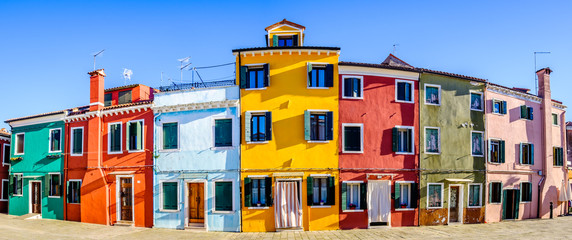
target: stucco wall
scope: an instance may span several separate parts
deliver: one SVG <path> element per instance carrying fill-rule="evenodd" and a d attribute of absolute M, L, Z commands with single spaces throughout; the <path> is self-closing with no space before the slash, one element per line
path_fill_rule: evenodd
<path fill-rule="evenodd" d="M 4 164 L 4 145 L 10 145 L 10 137 L 1 137 L 0 135 L 0 161 L 2 161 L 2 163 L 0 167 L 0 181 L 5 180 L 7 180 L 9 186 L 9 178 L 10 158 L 10 152 L 8 152 L 8 159 L 5 160 L 9 163 L 8 164 Z M 6 199 L 1 199 L 0 202 L 0 213 L 8 213 L 8 204 L 9 196 L 6 196 Z"/>

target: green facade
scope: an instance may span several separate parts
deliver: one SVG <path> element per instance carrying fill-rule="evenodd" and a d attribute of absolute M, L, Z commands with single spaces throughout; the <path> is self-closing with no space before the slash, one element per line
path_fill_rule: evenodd
<path fill-rule="evenodd" d="M 484 217 L 485 161 L 484 110 L 485 106 L 484 97 L 484 89 L 485 85 L 483 82 L 424 72 L 420 77 L 420 169 L 420 225 L 432 225 L 447 224 L 449 215 L 449 188 L 451 184 L 460 184 L 464 209 L 462 222 L 467 223 L 482 222 Z M 442 207 L 428 208 L 428 183 L 436 183 L 443 184 L 442 193 Z M 427 127 L 437 127 L 440 133 L 439 153 L 432 153 L 426 149 L 428 138 L 425 133 Z M 425 84 L 440 85 L 440 106 L 425 104 L 426 93 Z M 469 186 L 473 183 L 481 183 L 481 194 L 480 207 L 467 209 L 469 202 Z M 482 131 L 482 137 L 481 150 L 484 156 L 473 156 L 472 151 L 472 131 Z M 481 104 L 483 111 L 471 110 L 471 92 L 482 93 Z M 434 91 L 434 87 L 428 91 Z"/>
<path fill-rule="evenodd" d="M 58 219 L 63 220 L 63 207 L 65 198 L 62 193 L 63 188 L 60 188 L 60 197 L 49 197 L 49 173 L 60 173 L 60 183 L 64 184 L 64 175 L 63 171 L 64 163 L 64 159 L 63 155 L 65 146 L 65 125 L 63 121 L 57 121 L 55 122 L 43 123 L 12 128 L 12 141 L 14 146 L 11 150 L 11 158 L 21 157 L 21 160 L 12 160 L 11 165 L 10 174 L 13 185 L 16 181 L 13 179 L 15 174 L 23 174 L 22 195 L 18 196 L 11 191 L 9 202 L 9 215 L 24 215 L 31 212 L 31 181 L 41 181 L 41 217 L 45 219 Z M 61 151 L 50 152 L 50 129 L 61 129 L 60 137 L 61 141 L 60 146 Z M 19 133 L 24 133 L 24 154 L 15 154 L 16 148 L 16 143 L 15 139 Z"/>

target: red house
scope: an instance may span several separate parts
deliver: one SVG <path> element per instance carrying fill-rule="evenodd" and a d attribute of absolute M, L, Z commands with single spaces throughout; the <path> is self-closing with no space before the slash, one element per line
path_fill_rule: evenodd
<path fill-rule="evenodd" d="M 369 228 L 379 226 L 418 226 L 418 195 L 419 137 L 419 113 L 418 84 L 419 74 L 415 68 L 390 54 L 382 64 L 371 64 L 347 62 L 339 62 L 340 90 L 339 112 L 340 142 L 339 160 L 341 189 L 340 229 Z"/>
<path fill-rule="evenodd" d="M 154 90 L 150 87 L 138 84 L 108 89 L 104 90 L 104 80 L 105 74 L 102 69 L 90 72 L 90 102 L 89 106 L 77 108 L 71 111 L 66 118 L 66 125 L 67 131 L 66 144 L 65 173 L 67 185 L 66 192 L 67 200 L 65 206 L 65 219 L 69 220 L 110 225 L 131 225 L 139 227 L 152 227 L 153 223 L 153 160 L 152 156 L 153 142 L 153 113 L 151 108 Z"/>
<path fill-rule="evenodd" d="M 0 168 L 0 177 L 2 185 L 1 184 L 0 201 L 0 213 L 7 213 L 8 211 L 9 187 L 10 186 L 9 181 L 10 156 L 10 143 L 11 135 L 7 132 L 5 128 L 1 128 L 0 131 L 0 156 L 2 156 L 2 165 Z"/>

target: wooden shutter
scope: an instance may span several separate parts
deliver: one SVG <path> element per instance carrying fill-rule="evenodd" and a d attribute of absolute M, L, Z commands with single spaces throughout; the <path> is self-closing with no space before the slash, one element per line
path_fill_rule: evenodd
<path fill-rule="evenodd" d="M 245 134 L 244 132 L 245 137 L 245 141 L 247 142 L 251 142 L 251 134 L 252 136 L 251 129 L 251 122 L 252 114 L 249 112 L 245 112 L 244 115 L 244 120 Z"/>
<path fill-rule="evenodd" d="M 347 208 L 347 183 L 342 182 L 341 189 L 341 202 L 340 204 L 342 208 L 342 210 L 346 210 Z"/>
<path fill-rule="evenodd" d="M 269 40 L 268 42 L 269 38 L 268 40 L 268 34 L 266 34 L 265 37 L 266 46 L 269 47 Z"/>
<path fill-rule="evenodd" d="M 143 144 L 142 146 L 143 140 L 143 128 L 142 123 L 143 122 L 139 121 L 134 123 L 136 123 L 136 146 L 137 150 L 142 150 L 143 148 Z"/>
<path fill-rule="evenodd" d="M 293 46 L 298 46 L 298 35 L 294 35 L 293 34 L 292 39 Z"/>
<path fill-rule="evenodd" d="M 331 176 L 327 178 L 328 189 L 327 190 L 327 200 L 326 204 L 331 206 L 335 205 L 335 178 L 332 176 Z"/>
<path fill-rule="evenodd" d="M 42 197 L 49 196 L 50 192 L 49 193 L 50 185 L 50 174 L 46 174 L 45 176 L 44 174 L 44 194 L 43 192 Z"/>
<path fill-rule="evenodd" d="M 162 182 L 163 192 L 163 209 L 168 210 L 176 210 L 177 208 L 178 197 L 177 194 L 177 183 L 173 182 L 164 182 L 163 184 Z"/>
<path fill-rule="evenodd" d="M 268 87 L 269 85 L 269 64 L 265 64 L 263 65 L 264 77 L 264 87 Z"/>
<path fill-rule="evenodd" d="M 394 127 L 392 130 L 392 146 L 393 152 L 398 152 L 398 128 Z"/>
<path fill-rule="evenodd" d="M 529 120 L 533 120 L 533 109 L 532 107 L 528 107 L 528 115 L 527 115 Z"/>
<path fill-rule="evenodd" d="M 247 207 L 251 207 L 252 199 L 252 182 L 250 178 L 244 178 L 244 206 Z M 268 188 L 268 186 L 265 187 Z M 268 203 L 268 198 L 267 201 Z"/>
<path fill-rule="evenodd" d="M 81 182 L 76 182 L 75 187 L 76 187 L 77 197 L 77 202 L 80 203 L 81 203 Z"/>
<path fill-rule="evenodd" d="M 361 183 L 360 186 L 360 209 L 367 209 L 367 183 Z"/>
<path fill-rule="evenodd" d="M 265 117 L 266 123 L 265 121 L 266 133 L 265 131 L 266 140 L 268 141 L 272 140 L 272 116 L 271 112 L 267 112 L 265 113 Z"/>
<path fill-rule="evenodd" d="M 489 203 L 492 203 L 493 187 L 492 188 L 493 184 L 491 181 L 489 184 L 489 189 L 488 193 L 489 193 L 488 199 Z"/>
<path fill-rule="evenodd" d="M 529 153 L 530 157 L 530 164 L 534 165 L 534 144 L 530 144 L 530 149 Z"/>
<path fill-rule="evenodd" d="M 10 176 L 9 177 L 9 196 L 13 195 L 14 193 L 14 177 L 16 176 L 12 175 Z"/>
<path fill-rule="evenodd" d="M 332 64 L 328 64 L 326 65 L 325 74 L 325 87 L 333 87 L 334 85 L 334 65 Z"/>
<path fill-rule="evenodd" d="M 532 185 L 533 187 L 532 183 L 528 183 L 529 186 L 528 191 L 528 200 L 531 201 L 532 201 Z"/>
<path fill-rule="evenodd" d="M 501 104 L 502 108 L 501 113 L 503 114 L 507 114 L 507 103 L 506 101 L 502 101 Z"/>
<path fill-rule="evenodd" d="M 499 143 L 499 159 L 500 163 L 505 163 L 505 142 L 504 140 L 500 140 Z"/>
<path fill-rule="evenodd" d="M 272 188 L 272 179 L 271 177 L 267 177 L 266 176 L 265 181 L 266 206 L 273 206 Z M 258 193 L 261 194 L 263 193 Z"/>
<path fill-rule="evenodd" d="M 563 148 L 559 148 L 560 154 L 560 166 L 563 166 L 563 162 L 564 156 Z"/>
<path fill-rule="evenodd" d="M 279 39 L 277 35 L 273 35 L 273 44 L 272 46 L 274 47 L 278 47 L 279 43 L 278 45 L 278 41 Z"/>
<path fill-rule="evenodd" d="M 419 192 L 418 191 L 417 183 L 411 183 L 410 188 L 410 200 L 411 198 L 410 207 L 413 208 L 417 208 L 417 204 L 419 196 L 418 195 Z"/>
<path fill-rule="evenodd" d="M 304 115 L 304 127 L 305 125 L 304 131 L 305 129 L 304 134 L 305 134 L 304 139 L 308 141 L 311 140 L 311 126 L 310 117 L 311 113 L 307 110 L 305 110 Z"/>
<path fill-rule="evenodd" d="M 71 203 L 71 186 L 69 181 L 67 182 L 66 191 L 66 195 L 67 203 Z"/>
<path fill-rule="evenodd" d="M 523 143 L 520 143 L 520 152 L 519 163 L 522 164 L 523 162 Z"/>
<path fill-rule="evenodd" d="M 502 219 L 506 219 L 507 202 L 503 200 L 505 199 L 507 194 L 507 190 L 502 190 L 502 195 L 503 197 L 501 198 L 502 206 Z"/>
<path fill-rule="evenodd" d="M 308 206 L 312 206 L 313 204 L 313 178 L 311 177 L 307 177 L 307 204 Z"/>
<path fill-rule="evenodd" d="M 220 211 L 232 211 L 232 182 L 216 182 L 215 185 L 215 210 Z"/>
<path fill-rule="evenodd" d="M 521 196 L 520 191 L 518 188 L 516 191 L 516 195 L 515 212 L 515 219 L 518 219 L 519 214 L 519 210 L 520 200 L 521 202 L 520 198 Z"/>
<path fill-rule="evenodd" d="M 73 144 L 73 148 L 72 152 L 78 154 L 83 152 L 83 144 L 82 140 L 83 130 L 81 129 L 74 129 L 73 134 L 73 140 L 74 140 Z"/>
<path fill-rule="evenodd" d="M 333 130 L 334 126 L 333 121 L 333 113 L 334 112 L 330 111 L 326 113 L 326 139 L 329 140 L 333 140 Z"/>
<path fill-rule="evenodd" d="M 313 63 L 308 62 L 307 65 L 307 86 L 311 86 L 311 81 L 312 79 L 311 74 L 313 69 L 312 64 Z"/>
<path fill-rule="evenodd" d="M 248 67 L 246 66 L 240 66 L 240 76 L 239 80 L 240 88 L 242 89 L 246 89 L 247 87 L 247 79 Z"/>
<path fill-rule="evenodd" d="M 396 182 L 395 181 L 394 188 L 394 197 L 393 195 L 394 201 L 394 205 L 395 209 L 401 208 L 400 207 L 400 194 L 401 189 L 400 188 L 400 184 Z"/>
<path fill-rule="evenodd" d="M 521 118 L 525 118 L 526 120 L 528 111 L 527 108 L 527 106 L 525 105 L 521 105 L 520 109 L 521 111 L 520 110 L 521 114 Z M 503 218 L 504 220 L 504 217 Z"/>

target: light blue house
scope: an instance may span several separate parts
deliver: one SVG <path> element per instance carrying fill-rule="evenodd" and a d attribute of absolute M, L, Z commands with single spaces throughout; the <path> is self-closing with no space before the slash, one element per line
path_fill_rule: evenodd
<path fill-rule="evenodd" d="M 240 198 L 240 147 L 239 89 L 232 80 L 197 84 L 187 84 L 160 88 L 160 92 L 155 94 L 154 109 L 155 120 L 154 179 L 154 226 L 161 228 L 204 228 L 208 231 L 241 231 Z"/>

